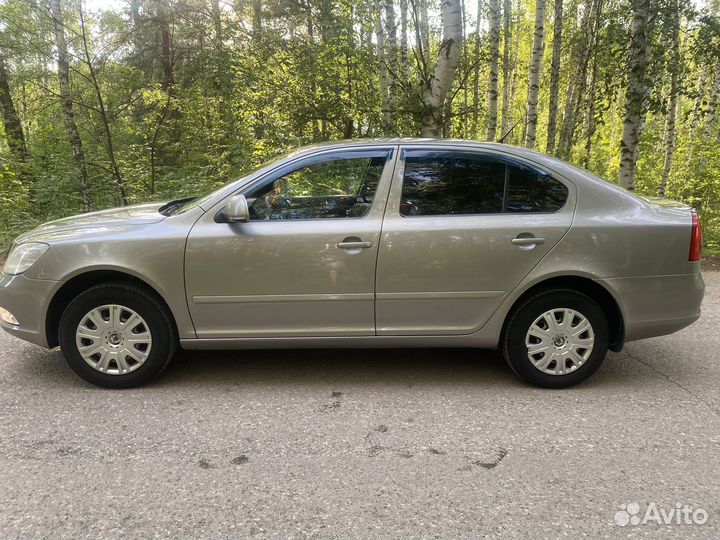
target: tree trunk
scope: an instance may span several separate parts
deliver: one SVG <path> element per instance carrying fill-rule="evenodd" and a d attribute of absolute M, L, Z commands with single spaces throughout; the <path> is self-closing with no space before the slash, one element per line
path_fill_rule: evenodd
<path fill-rule="evenodd" d="M 555 0 L 554 13 L 553 40 L 553 44 L 550 87 L 549 92 L 549 106 L 547 136 L 546 152 L 550 154 L 554 153 L 556 136 L 559 93 L 562 41 L 563 13 L 563 0 Z"/>
<path fill-rule="evenodd" d="M 409 81 L 408 43 L 408 0 L 400 0 L 400 24 L 401 28 L 400 47 L 400 61 L 401 65 L 400 70 L 401 83 L 404 89 L 408 87 Z"/>
<path fill-rule="evenodd" d="M 385 32 L 387 48 L 385 54 L 385 61 L 387 69 L 388 79 L 388 107 L 389 111 L 388 120 L 388 128 L 393 134 L 396 130 L 395 123 L 395 117 L 397 97 L 397 82 L 399 75 L 398 71 L 397 56 L 398 51 L 397 44 L 397 30 L 395 16 L 394 4 L 393 0 L 384 0 L 385 20 Z"/>
<path fill-rule="evenodd" d="M 378 74 L 382 106 L 383 119 L 386 130 L 392 124 L 392 114 L 389 84 L 389 76 L 386 58 L 385 36 L 382 21 L 382 10 L 379 1 L 375 0 L 374 10 L 375 12 L 375 27 L 378 67 Z"/>
<path fill-rule="evenodd" d="M 596 128 L 596 96 L 598 69 L 598 51 L 600 43 L 600 30 L 602 10 L 602 0 L 597 0 L 597 10 L 595 15 L 593 24 L 592 57 L 592 68 L 588 101 L 585 150 L 584 165 L 586 169 L 590 169 L 590 164 L 592 141 Z"/>
<path fill-rule="evenodd" d="M 425 61 L 425 65 L 429 65 L 430 61 L 430 33 L 428 11 L 428 0 L 417 0 L 419 7 L 419 15 L 420 23 L 419 27 L 422 46 L 422 52 Z"/>
<path fill-rule="evenodd" d="M 123 206 L 128 204 L 128 199 L 127 190 L 114 154 L 114 148 L 110 126 L 105 104 L 100 87 L 98 82 L 95 68 L 92 62 L 88 46 L 86 29 L 82 5 L 81 3 L 79 10 L 81 36 L 85 60 L 98 103 L 98 110 L 106 141 L 106 148 L 114 181 Z"/>
<path fill-rule="evenodd" d="M 132 25 L 132 37 L 133 49 L 134 63 L 139 67 L 145 71 L 145 55 L 143 49 L 142 21 L 140 13 L 141 0 L 130 0 L 130 10 Z"/>
<path fill-rule="evenodd" d="M 479 93 L 480 71 L 480 29 L 482 20 L 483 0 L 478 0 L 478 5 L 476 27 L 473 57 L 474 65 L 473 69 L 474 73 L 472 107 L 472 127 L 471 136 L 473 140 L 477 138 L 479 118 Z"/>
<path fill-rule="evenodd" d="M 431 78 L 427 83 L 423 93 L 422 135 L 429 137 L 438 137 L 442 135 L 445 118 L 443 114 L 447 96 L 460 60 L 463 38 L 460 0 L 442 0 L 441 7 L 443 30 L 443 39 L 440 45 L 438 61 Z"/>
<path fill-rule="evenodd" d="M 519 54 L 521 32 L 514 32 L 514 44 L 511 52 L 512 54 L 510 63 L 513 66 L 511 71 L 510 78 L 511 82 L 510 87 L 510 92 L 508 101 L 510 108 L 515 101 L 518 83 L 518 68 L 519 64 L 518 60 Z M 500 134 L 500 142 L 506 142 L 506 137 L 511 135 L 517 122 L 509 126 L 506 132 Z M 524 129 L 520 141 L 524 141 L 525 134 Z"/>
<path fill-rule="evenodd" d="M 214 41 L 216 49 L 221 49 L 223 40 L 221 12 L 219 0 L 211 0 L 212 13 L 212 17 L 214 29 Z"/>
<path fill-rule="evenodd" d="M 161 45 L 161 62 L 163 73 L 163 89 L 169 93 L 173 93 L 174 80 L 173 65 L 171 45 L 170 25 L 169 18 L 169 9 L 163 1 L 159 6 L 158 11 L 158 21 Z"/>
<path fill-rule="evenodd" d="M 256 44 L 261 41 L 263 28 L 262 27 L 262 0 L 252 0 L 252 36 L 253 40 Z"/>
<path fill-rule="evenodd" d="M 58 67 L 59 91 L 64 117 L 69 139 L 72 149 L 75 166 L 78 172 L 80 193 L 83 201 L 84 211 L 91 211 L 94 206 L 90 193 L 88 176 L 83 145 L 75 121 L 70 81 L 70 71 L 64 29 L 64 22 L 60 6 L 60 0 L 50 0 L 51 11 L 58 55 Z"/>
<path fill-rule="evenodd" d="M 672 168 L 672 163 L 676 146 L 676 126 L 680 93 L 681 48 L 680 37 L 680 6 L 678 0 L 675 0 L 671 14 L 672 18 L 672 55 L 670 95 L 668 101 L 668 106 L 666 122 L 665 147 L 665 155 L 663 171 L 661 179 L 661 183 L 658 190 L 658 194 L 661 198 L 665 196 L 670 173 Z"/>
<path fill-rule="evenodd" d="M 712 87 L 710 93 L 708 105 L 708 113 L 705 119 L 704 134 L 705 138 L 709 138 L 712 134 L 713 130 L 717 128 L 716 123 L 718 108 L 720 105 L 720 61 L 711 72 L 714 73 L 713 78 Z"/>
<path fill-rule="evenodd" d="M 534 33 L 532 54 L 529 72 L 528 95 L 526 121 L 527 123 L 525 141 L 525 147 L 533 149 L 536 143 L 537 111 L 539 93 L 540 75 L 544 50 L 544 36 L 545 0 L 536 0 L 535 26 Z"/>
<path fill-rule="evenodd" d="M 506 133 L 509 122 L 509 116 L 511 100 L 510 98 L 511 82 L 511 71 L 512 73 L 510 54 L 511 44 L 512 0 L 503 0 L 503 48 L 502 69 L 503 81 L 500 136 L 503 137 Z"/>
<path fill-rule="evenodd" d="M 20 164 L 24 164 L 27 160 L 27 147 L 23 127 L 13 101 L 7 73 L 4 62 L 4 58 L 0 52 L 0 107 L 2 111 L 5 132 L 9 148 L 15 160 Z"/>
<path fill-rule="evenodd" d="M 630 33 L 628 73 L 626 92 L 624 127 L 620 149 L 621 154 L 619 172 L 619 181 L 621 186 L 629 190 L 634 190 L 635 186 L 637 155 L 646 88 L 645 74 L 647 61 L 648 24 L 649 20 L 650 0 L 632 0 L 633 15 Z"/>
<path fill-rule="evenodd" d="M 499 48 L 500 6 L 499 0 L 489 0 L 489 44 L 490 48 L 489 55 L 488 107 L 488 114 L 486 138 L 489 141 L 495 141 L 497 132 L 498 94 L 498 70 Z"/>
<path fill-rule="evenodd" d="M 583 14 L 580 33 L 573 48 L 573 55 L 577 69 L 569 81 L 568 88 L 568 94 L 562 122 L 556 154 L 565 159 L 569 158 L 573 147 L 575 131 L 579 123 L 578 112 L 580 101 L 584 95 L 587 84 L 587 70 L 591 52 L 589 44 L 592 25 L 592 12 L 591 1 L 589 1 Z"/>

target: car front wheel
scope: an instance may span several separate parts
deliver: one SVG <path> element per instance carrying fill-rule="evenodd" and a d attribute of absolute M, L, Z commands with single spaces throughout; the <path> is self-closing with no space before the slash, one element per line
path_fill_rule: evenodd
<path fill-rule="evenodd" d="M 59 332 L 60 347 L 70 367 L 84 379 L 96 385 L 111 388 L 127 388 L 143 384 L 161 373 L 167 365 L 175 351 L 177 339 L 175 328 L 167 311 L 150 292 L 132 284 L 116 282 L 97 285 L 80 294 L 68 305 L 61 318 Z"/>
<path fill-rule="evenodd" d="M 570 290 L 553 290 L 543 292 L 527 300 L 513 312 L 506 329 L 502 346 L 505 359 L 518 376 L 530 384 L 547 388 L 565 388 L 582 382 L 597 370 L 607 354 L 609 338 L 607 318 L 598 304 L 586 295 Z"/>

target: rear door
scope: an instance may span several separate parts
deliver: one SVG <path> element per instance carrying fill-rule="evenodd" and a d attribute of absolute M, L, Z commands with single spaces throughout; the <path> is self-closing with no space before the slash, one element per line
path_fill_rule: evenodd
<path fill-rule="evenodd" d="M 563 236 L 571 225 L 575 203 L 574 187 L 532 164 L 487 151 L 407 147 L 402 150 L 393 181 L 383 226 L 378 257 L 376 296 L 377 335 L 464 334 L 473 333 L 482 327 L 502 301 Z"/>

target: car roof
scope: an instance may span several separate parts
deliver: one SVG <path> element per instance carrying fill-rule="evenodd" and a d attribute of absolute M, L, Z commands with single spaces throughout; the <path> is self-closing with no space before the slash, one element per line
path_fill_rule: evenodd
<path fill-rule="evenodd" d="M 562 160 L 523 147 L 500 143 L 461 139 L 429 138 L 399 137 L 395 138 L 367 138 L 320 142 L 298 148 L 294 154 L 313 150 L 369 146 L 386 145 L 421 146 L 448 147 L 466 146 L 476 149 L 486 149 L 526 158 L 534 161 L 543 160 L 550 160 L 554 162 L 562 162 Z"/>

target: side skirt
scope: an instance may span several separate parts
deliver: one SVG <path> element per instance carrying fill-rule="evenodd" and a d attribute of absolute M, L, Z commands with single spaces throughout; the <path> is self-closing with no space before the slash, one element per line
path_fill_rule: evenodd
<path fill-rule="evenodd" d="M 318 337 L 262 338 L 222 338 L 200 339 L 180 339 L 181 348 L 191 350 L 222 350 L 245 349 L 286 349 L 359 348 L 483 348 L 495 349 L 498 345 L 498 338 L 493 339 L 477 333 L 470 335 L 407 336 Z"/>

